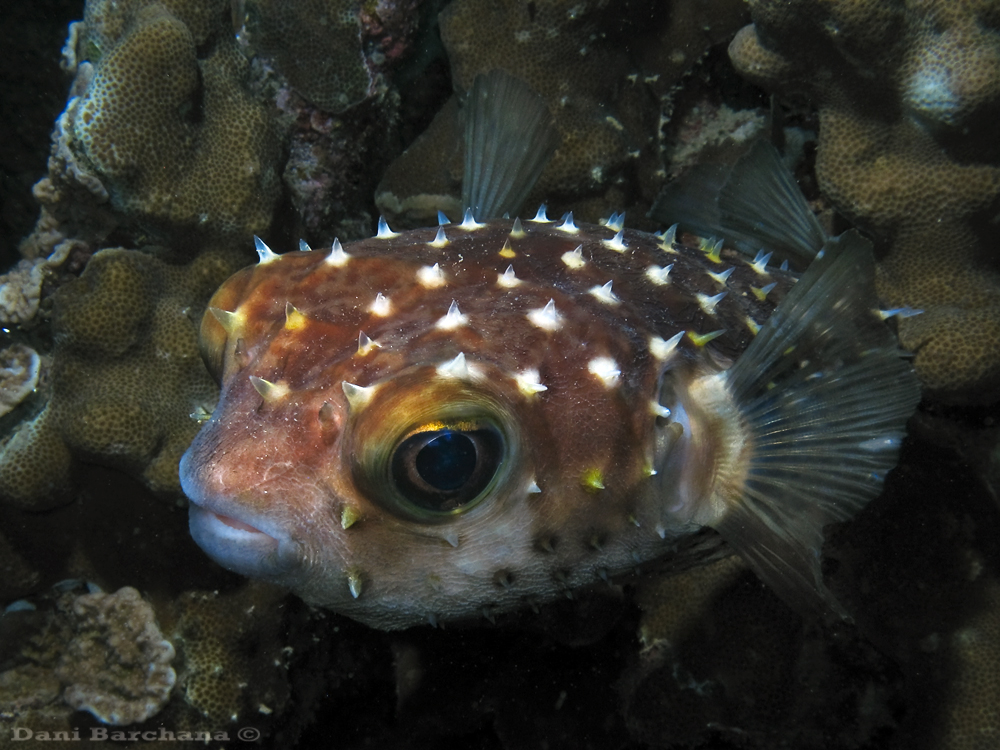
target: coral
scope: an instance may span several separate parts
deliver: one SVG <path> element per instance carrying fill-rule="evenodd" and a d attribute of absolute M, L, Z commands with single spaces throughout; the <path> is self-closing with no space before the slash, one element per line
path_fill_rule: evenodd
<path fill-rule="evenodd" d="M 197 733 L 229 733 L 231 740 L 240 726 L 251 726 L 265 739 L 279 731 L 288 747 L 327 693 L 316 680 L 325 668 L 337 625 L 290 600 L 285 592 L 271 586 L 249 583 L 226 593 L 189 590 L 171 597 L 151 596 L 145 601 L 134 588 L 126 587 L 113 594 L 89 593 L 80 580 L 69 580 L 0 612 L 0 748 L 6 748 L 10 730 L 20 726 L 36 732 L 78 731 L 84 740 L 91 734 L 88 725 L 125 724 L 142 731 L 171 732 L 186 747 L 199 747 Z M 94 721 L 73 716 L 73 709 L 89 711 Z"/>
<path fill-rule="evenodd" d="M 40 358 L 32 348 L 22 344 L 15 344 L 0 350 L 0 416 L 12 411 L 34 389 L 38 381 L 40 365 Z"/>
<path fill-rule="evenodd" d="M 87 7 L 84 33 L 80 35 L 78 56 L 94 64 L 93 74 L 79 99 L 71 100 L 67 112 L 75 149 L 108 190 L 112 206 L 128 220 L 167 239 L 208 238 L 245 239 L 268 228 L 280 186 L 277 169 L 280 145 L 266 106 L 247 91 L 248 65 L 231 33 L 224 33 L 228 20 L 223 2 L 197 3 L 179 1 L 163 4 L 135 0 L 127 3 L 94 0 Z"/>
<path fill-rule="evenodd" d="M 66 686 L 63 700 L 75 709 L 88 711 L 105 723 L 119 725 L 138 723 L 156 714 L 168 700 L 175 681 L 175 674 L 171 664 L 175 654 L 172 644 L 162 637 L 152 608 L 134 588 L 126 587 L 113 594 L 95 593 L 78 596 L 72 601 L 73 638 L 65 648 L 55 673 Z"/>
<path fill-rule="evenodd" d="M 186 702 L 200 714 L 218 725 L 236 721 L 240 718 L 285 710 L 290 696 L 287 667 L 289 651 L 282 629 L 284 591 L 268 585 L 249 582 L 239 590 L 223 597 L 216 593 L 189 592 L 182 595 L 173 605 L 174 614 L 173 637 L 178 646 L 183 665 L 179 683 Z"/>
<path fill-rule="evenodd" d="M 50 270 L 63 264 L 70 253 L 78 244 L 73 241 L 63 241 L 57 244 L 51 256 L 21 260 L 8 272 L 0 276 L 0 323 L 8 326 L 23 325 L 33 320 L 38 309 L 46 276 Z"/>
<path fill-rule="evenodd" d="M 26 259 L 33 260 L 48 258 L 50 267 L 56 265 L 53 260 L 65 257 L 70 252 L 87 255 L 102 242 L 120 222 L 109 205 L 109 196 L 101 181 L 82 164 L 71 146 L 73 142 L 72 127 L 68 114 L 65 110 L 57 120 L 52 135 L 52 146 L 48 163 L 48 174 L 33 186 L 33 194 L 42 209 L 32 233 L 21 241 L 18 249 Z M 86 62 L 78 68 L 74 63 L 73 68 L 78 74 L 70 94 L 71 100 L 84 89 L 92 76 L 93 66 Z M 71 32 L 71 40 L 77 36 Z"/>
<path fill-rule="evenodd" d="M 620 208 L 654 197 L 662 179 L 654 176 L 658 159 L 656 133 L 661 117 L 669 108 L 673 87 L 714 42 L 721 41 L 745 20 L 743 4 L 726 0 L 702 3 L 688 1 L 658 6 L 642 3 L 627 7 L 605 1 L 572 5 L 559 0 L 531 1 L 523 0 L 457 0 L 440 13 L 441 35 L 449 56 L 456 92 L 468 92 L 477 75 L 499 68 L 524 81 L 547 100 L 562 142 L 531 195 L 574 210 L 583 218 L 595 221 L 612 206 Z M 426 132 L 388 169 L 375 200 L 385 214 L 415 224 L 440 208 L 453 214 L 462 170 L 453 168 L 456 151 L 461 164 L 459 109 L 453 102 L 442 110 Z"/>
<path fill-rule="evenodd" d="M 83 593 L 77 582 L 70 581 L 17 610 L 5 612 L 0 621 L 0 632 L 4 637 L 6 671 L 0 672 L 0 715 L 7 718 L 40 714 L 50 722 L 68 714 L 68 709 L 88 711 L 101 722 L 118 725 L 139 723 L 155 715 L 168 703 L 175 682 L 173 645 L 160 632 L 153 608 L 134 588 L 125 587 L 112 594 L 101 592 Z"/>
<path fill-rule="evenodd" d="M 339 113 L 368 97 L 374 83 L 374 77 L 367 67 L 361 41 L 361 26 L 357 3 L 351 0 L 301 0 L 293 4 L 280 0 L 247 0 L 247 30 L 251 45 L 270 58 L 295 90 L 317 107 L 330 113 Z"/>
<path fill-rule="evenodd" d="M 24 508 L 48 508 L 64 500 L 74 460 L 81 459 L 119 467 L 141 478 L 153 491 L 178 493 L 177 462 L 199 427 L 199 415 L 210 413 L 218 390 L 203 366 L 198 350 L 196 324 L 213 289 L 244 262 L 242 256 L 232 251 L 208 251 L 185 266 L 171 266 L 153 254 L 116 248 L 94 254 L 81 277 L 62 286 L 54 296 L 52 327 L 55 343 L 51 376 L 51 395 L 42 413 L 19 427 L 0 450 L 0 496 Z"/>
<path fill-rule="evenodd" d="M 993 578 L 987 580 L 982 595 L 980 611 L 963 623 L 963 627 L 952 634 L 948 645 L 952 656 L 956 675 L 947 700 L 948 708 L 941 730 L 941 735 L 947 739 L 941 743 L 942 750 L 977 750 L 997 747 L 1000 742 L 1000 580 Z"/>
<path fill-rule="evenodd" d="M 729 53 L 737 69 L 751 80 L 771 90 L 789 93 L 805 91 L 818 106 L 820 125 L 816 170 L 821 190 L 840 212 L 878 237 L 890 249 L 879 270 L 879 292 L 890 305 L 922 309 L 925 313 L 899 321 L 899 336 L 904 347 L 915 352 L 915 366 L 926 388 L 942 399 L 984 401 L 995 399 L 1000 388 L 1000 274 L 990 249 L 996 242 L 996 231 L 985 224 L 1000 197 L 1000 153 L 993 130 L 1000 103 L 1000 13 L 994 3 L 902 0 L 890 2 L 756 0 L 750 4 L 754 24 L 743 29 L 732 42 Z"/>

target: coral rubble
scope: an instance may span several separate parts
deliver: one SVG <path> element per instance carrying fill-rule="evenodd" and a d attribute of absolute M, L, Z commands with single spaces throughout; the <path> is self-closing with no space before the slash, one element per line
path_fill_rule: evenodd
<path fill-rule="evenodd" d="M 879 272 L 879 291 L 890 305 L 922 309 L 924 314 L 899 321 L 901 344 L 915 353 L 915 366 L 927 389 L 942 399 L 983 401 L 995 399 L 1000 387 L 1000 273 L 991 250 L 998 234 L 987 225 L 1000 197 L 1000 156 L 993 125 L 1000 106 L 1000 14 L 995 2 L 836 1 L 838 2 L 756 0 L 750 4 L 754 23 L 738 33 L 729 50 L 738 72 L 770 90 L 790 94 L 805 92 L 818 106 L 820 126 L 816 171 L 821 190 L 846 217 L 875 234 L 889 248 Z"/>
<path fill-rule="evenodd" d="M 49 599 L 44 610 L 29 609 L 5 613 L 3 626 L 9 647 L 20 648 L 17 665 L 0 674 L 0 711 L 8 719 L 61 700 L 69 708 L 86 711 L 102 722 L 114 725 L 136 724 L 156 715 L 169 701 L 176 677 L 171 664 L 175 656 L 173 645 L 160 632 L 152 606 L 133 588 L 125 587 L 114 593 L 67 591 Z M 14 622 L 20 618 L 32 625 L 19 633 Z M 31 685 L 39 686 L 43 691 L 31 690 Z"/>
<path fill-rule="evenodd" d="M 74 635 L 62 654 L 56 670 L 57 677 L 66 685 L 62 698 L 73 708 L 88 711 L 105 723 L 120 725 L 141 722 L 158 712 L 168 700 L 176 678 L 173 668 L 174 647 L 161 635 L 152 608 L 134 588 L 126 587 L 113 594 L 93 593 L 75 597 L 71 607 Z"/>

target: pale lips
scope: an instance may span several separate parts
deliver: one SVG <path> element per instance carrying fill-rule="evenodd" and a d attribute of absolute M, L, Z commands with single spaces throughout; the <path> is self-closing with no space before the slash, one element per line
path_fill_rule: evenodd
<path fill-rule="evenodd" d="M 215 517 L 224 524 L 235 529 L 252 533 L 264 534 L 264 532 L 237 519 L 217 513 L 211 512 Z"/>

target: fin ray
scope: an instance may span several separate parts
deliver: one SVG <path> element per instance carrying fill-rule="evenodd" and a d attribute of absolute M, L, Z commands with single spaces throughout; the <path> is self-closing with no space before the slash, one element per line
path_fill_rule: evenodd
<path fill-rule="evenodd" d="M 678 222 L 684 227 L 704 237 L 723 237 L 745 253 L 752 255 L 762 246 L 805 267 L 823 245 L 826 236 L 776 149 L 765 140 L 759 140 L 732 166 L 714 164 L 698 165 L 675 181 L 665 186 L 650 212 L 650 216 L 667 224 Z"/>
<path fill-rule="evenodd" d="M 558 138 L 547 103 L 525 83 L 501 70 L 495 69 L 486 74 L 477 76 L 469 93 L 463 112 L 465 120 L 465 159 L 462 193 L 463 206 L 472 209 L 473 217 L 478 221 L 516 213 L 534 186 L 556 148 Z"/>
<path fill-rule="evenodd" d="M 907 420 L 920 400 L 920 387 L 910 363 L 903 359 L 893 334 L 875 313 L 874 260 L 869 243 L 853 231 L 827 242 L 824 253 L 796 285 L 744 353 L 724 376 L 726 387 L 744 425 L 747 452 L 737 481 L 719 482 L 711 506 L 718 517 L 705 520 L 748 560 L 760 577 L 797 610 L 844 612 L 823 584 L 820 567 L 824 525 L 849 519 L 879 493 L 886 474 L 896 464 Z"/>

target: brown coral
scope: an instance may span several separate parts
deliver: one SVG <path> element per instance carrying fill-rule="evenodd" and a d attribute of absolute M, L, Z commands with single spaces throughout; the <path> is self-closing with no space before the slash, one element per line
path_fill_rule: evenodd
<path fill-rule="evenodd" d="M 923 309 L 925 314 L 901 320 L 898 331 L 903 346 L 915 352 L 915 366 L 927 389 L 945 399 L 985 401 L 994 398 L 1000 385 L 1000 273 L 987 250 L 997 239 L 985 224 L 1000 195 L 1000 154 L 993 130 L 1000 97 L 1000 15 L 994 3 L 941 1 L 837 2 L 757 0 L 751 3 L 754 25 L 742 29 L 729 51 L 738 71 L 767 88 L 785 92 L 806 91 L 819 107 L 820 137 L 816 167 L 821 190 L 845 216 L 877 235 L 890 249 L 878 275 L 880 293 L 890 305 Z"/>
<path fill-rule="evenodd" d="M 279 189 L 277 166 L 279 146 L 266 106 L 248 93 L 246 81 L 248 64 L 223 26 L 228 22 L 222 4 L 170 3 L 179 16 L 163 5 L 136 0 L 128 3 L 89 2 L 82 58 L 92 58 L 96 69 L 80 100 L 68 110 L 77 149 L 108 188 L 113 206 L 138 225 L 173 239 L 195 236 L 247 238 L 268 228 Z M 199 59 L 201 41 L 209 52 Z"/>
<path fill-rule="evenodd" d="M 291 652 L 281 636 L 282 600 L 288 595 L 283 591 L 259 582 L 248 582 L 240 590 L 222 597 L 216 593 L 190 592 L 182 595 L 174 605 L 175 617 L 173 631 L 184 665 L 180 683 L 186 702 L 203 716 L 217 723 L 235 722 L 240 717 L 266 715 L 286 709 L 289 698 L 287 659 Z"/>
<path fill-rule="evenodd" d="M 252 45 L 274 59 L 278 68 L 296 91 L 322 110 L 338 113 L 366 98 L 373 83 L 373 77 L 367 67 L 361 43 L 361 27 L 357 3 L 352 0 L 301 0 L 292 4 L 281 0 L 249 0 L 247 4 L 249 37 Z"/>
<path fill-rule="evenodd" d="M 212 290 L 244 262 L 235 252 L 208 251 L 186 266 L 171 266 L 150 253 L 110 248 L 95 255 L 80 278 L 63 286 L 55 295 L 52 325 L 56 342 L 51 378 L 51 396 L 44 410 L 35 419 L 21 426 L 0 450 L 0 495 L 20 506 L 34 508 L 51 507 L 64 499 L 74 459 L 94 461 L 124 469 L 139 477 L 155 492 L 179 492 L 176 463 L 199 427 L 199 415 L 210 413 L 217 391 L 198 353 L 196 323 Z"/>

